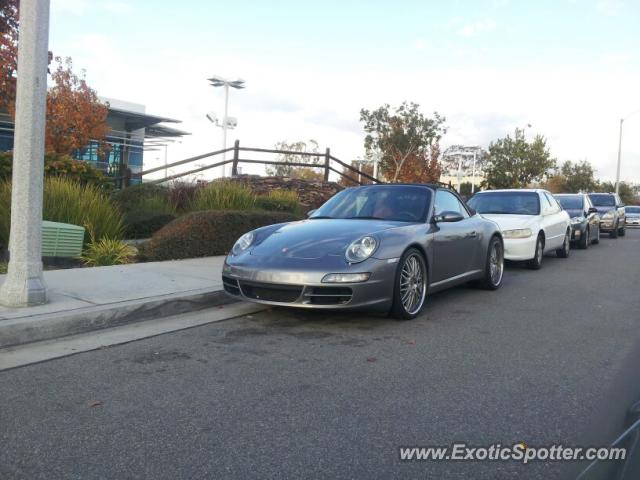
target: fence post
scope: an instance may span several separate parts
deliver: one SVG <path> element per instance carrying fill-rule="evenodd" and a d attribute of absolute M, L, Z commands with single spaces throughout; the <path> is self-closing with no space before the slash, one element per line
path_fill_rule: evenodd
<path fill-rule="evenodd" d="M 234 177 L 238 175 L 238 169 L 237 171 L 239 156 L 239 140 L 235 140 L 234 147 L 233 157 L 232 172 L 232 177 Z"/>
<path fill-rule="evenodd" d="M 329 181 L 329 177 L 330 169 L 329 170 L 330 164 L 330 148 L 326 148 L 325 157 L 325 162 L 324 181 L 327 182 Z"/>

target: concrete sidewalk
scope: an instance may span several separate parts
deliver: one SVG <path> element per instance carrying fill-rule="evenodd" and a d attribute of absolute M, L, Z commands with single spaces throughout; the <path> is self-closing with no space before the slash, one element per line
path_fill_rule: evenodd
<path fill-rule="evenodd" d="M 221 274 L 224 256 L 174 261 L 143 263 L 117 266 L 45 271 L 44 276 L 49 289 L 49 303 L 45 305 L 20 309 L 0 307 L 0 348 L 8 346 L 56 338 L 148 319 L 164 317 L 232 302 L 222 291 Z M 4 275 L 0 275 L 0 283 L 4 282 Z"/>

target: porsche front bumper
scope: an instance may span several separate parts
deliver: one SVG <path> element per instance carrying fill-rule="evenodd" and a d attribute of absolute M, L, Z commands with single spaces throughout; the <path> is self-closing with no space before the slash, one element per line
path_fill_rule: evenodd
<path fill-rule="evenodd" d="M 271 265 L 267 259 L 252 259 L 255 265 L 248 265 L 244 262 L 232 263 L 225 261 L 222 276 L 223 285 L 227 294 L 235 298 L 252 302 L 270 305 L 332 310 L 337 309 L 387 310 L 391 307 L 396 269 L 398 259 L 383 260 L 371 258 L 359 264 L 350 266 L 340 265 L 337 261 L 334 269 L 327 265 L 335 262 L 309 262 L 305 267 L 291 264 L 278 267 Z M 371 273 L 368 281 L 356 283 L 323 283 L 322 279 L 329 273 L 356 273 Z"/>

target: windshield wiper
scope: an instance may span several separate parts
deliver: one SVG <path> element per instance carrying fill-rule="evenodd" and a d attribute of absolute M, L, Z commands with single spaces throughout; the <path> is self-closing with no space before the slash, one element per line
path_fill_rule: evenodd
<path fill-rule="evenodd" d="M 351 217 L 347 217 L 347 219 L 359 219 L 378 220 L 385 220 L 384 218 L 375 216 L 355 216 Z"/>
<path fill-rule="evenodd" d="M 313 217 L 309 217 L 309 219 L 334 219 L 334 217 L 328 216 L 311 216 Z"/>

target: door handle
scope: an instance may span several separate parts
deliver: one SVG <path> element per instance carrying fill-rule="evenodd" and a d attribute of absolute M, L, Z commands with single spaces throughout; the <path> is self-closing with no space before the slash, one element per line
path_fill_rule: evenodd
<path fill-rule="evenodd" d="M 477 233 L 476 231 L 472 231 L 468 236 L 471 238 L 475 238 L 477 237 Z"/>

